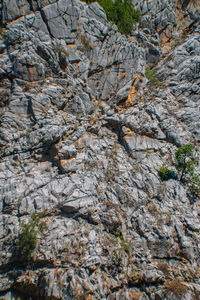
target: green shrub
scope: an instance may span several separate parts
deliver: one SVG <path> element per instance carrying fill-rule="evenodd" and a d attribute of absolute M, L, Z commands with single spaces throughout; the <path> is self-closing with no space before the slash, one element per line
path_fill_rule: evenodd
<path fill-rule="evenodd" d="M 17 254 L 20 258 L 21 259 L 30 259 L 37 245 L 37 236 L 39 232 L 42 232 L 43 228 L 43 224 L 40 219 L 42 215 L 40 214 L 33 213 L 29 222 L 28 223 L 22 222 L 20 231 L 16 245 Z"/>
<path fill-rule="evenodd" d="M 134 9 L 130 0 L 114 0 L 116 1 L 108 0 L 99 0 L 100 5 L 103 7 L 106 13 L 108 20 L 111 21 L 117 25 L 119 31 L 123 34 L 128 34 L 132 31 L 134 23 L 140 21 L 140 14 L 139 10 Z"/>
<path fill-rule="evenodd" d="M 191 189 L 194 194 L 200 197 L 200 178 L 197 174 L 193 174 L 191 182 Z"/>
<path fill-rule="evenodd" d="M 158 171 L 159 175 L 162 180 L 168 180 L 173 177 L 172 174 L 172 173 L 168 168 L 167 166 L 165 166 L 161 167 Z"/>
<path fill-rule="evenodd" d="M 140 15 L 141 17 L 139 10 L 134 9 L 131 0 L 98 0 L 99 4 L 102 6 L 106 13 L 108 20 L 112 22 L 117 25 L 119 31 L 123 34 L 128 34 L 132 31 L 134 23 L 140 21 Z M 86 0 L 86 3 L 90 4 L 90 3 L 95 1 Z"/>
<path fill-rule="evenodd" d="M 178 171 L 179 176 L 179 180 L 184 183 L 187 183 L 188 186 L 193 193 L 198 196 L 200 195 L 200 179 L 199 175 L 194 172 L 195 170 L 195 166 L 198 162 L 197 161 L 194 157 L 194 146 L 191 144 L 186 144 L 181 147 L 175 152 L 175 157 L 176 161 L 175 164 Z"/>
<path fill-rule="evenodd" d="M 193 153 L 194 149 L 192 144 L 186 144 L 181 147 L 175 152 L 175 157 L 176 161 L 175 164 L 177 169 L 179 173 L 179 177 L 180 181 L 184 181 L 186 179 L 186 175 L 189 174 L 193 174 L 194 171 L 195 161 L 193 158 Z"/>
<path fill-rule="evenodd" d="M 124 240 L 123 235 L 123 234 L 120 229 L 115 229 L 117 230 L 112 230 L 111 232 L 114 236 L 118 237 L 122 240 Z"/>
<path fill-rule="evenodd" d="M 146 67 L 145 74 L 146 78 L 150 81 L 151 84 L 158 84 L 160 82 L 157 76 L 156 72 L 148 67 Z"/>
<path fill-rule="evenodd" d="M 177 148 L 179 149 L 175 152 L 175 166 L 178 172 L 178 176 L 173 174 L 173 171 L 170 171 L 167 166 L 161 167 L 158 172 L 162 180 L 167 180 L 171 178 L 178 178 L 180 182 L 181 182 L 188 185 L 187 186 L 193 194 L 194 194 L 199 197 L 200 195 L 200 177 L 199 175 L 195 173 L 195 167 L 198 163 L 198 162 L 194 157 L 194 146 L 191 144 L 186 144 L 181 147 Z"/>

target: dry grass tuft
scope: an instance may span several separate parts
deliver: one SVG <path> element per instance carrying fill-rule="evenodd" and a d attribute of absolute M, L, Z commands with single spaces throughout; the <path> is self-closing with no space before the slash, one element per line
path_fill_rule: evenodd
<path fill-rule="evenodd" d="M 183 296 L 188 290 L 187 286 L 182 282 L 180 278 L 177 278 L 173 280 L 167 280 L 164 285 L 164 287 L 167 292 L 171 292 L 173 295 L 178 296 Z"/>

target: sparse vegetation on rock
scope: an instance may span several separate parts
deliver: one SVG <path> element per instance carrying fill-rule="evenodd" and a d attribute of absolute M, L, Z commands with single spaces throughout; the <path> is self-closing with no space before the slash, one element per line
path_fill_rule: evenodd
<path fill-rule="evenodd" d="M 200 192 L 200 179 L 199 175 L 195 173 L 195 167 L 198 163 L 198 161 L 194 156 L 194 146 L 191 144 L 186 144 L 181 147 L 175 152 L 175 165 L 177 169 L 180 181 L 188 185 L 192 192 L 193 192 L 198 195 Z"/>
<path fill-rule="evenodd" d="M 129 34 L 133 30 L 133 26 L 135 22 L 139 22 L 140 21 L 140 17 L 141 15 L 139 10 L 134 8 L 131 1 L 129 0 L 117 0 L 113 1 L 111 0 L 100 0 L 98 1 L 101 6 L 102 6 L 106 13 L 108 20 L 112 22 L 117 25 L 119 31 L 123 34 Z M 85 1 L 89 4 L 95 1 Z"/>
<path fill-rule="evenodd" d="M 164 286 L 166 290 L 167 294 L 170 293 L 174 296 L 180 297 L 184 295 L 188 290 L 187 286 L 184 284 L 180 278 L 178 278 L 171 280 L 167 280 L 164 285 Z"/>
<path fill-rule="evenodd" d="M 30 259 L 33 253 L 36 248 L 38 240 L 38 235 L 39 231 L 41 233 L 44 227 L 43 223 L 41 221 L 42 214 L 39 214 L 33 213 L 30 218 L 30 219 L 27 223 L 22 221 L 20 231 L 17 242 L 16 243 L 16 251 L 18 256 L 20 260 L 26 260 Z"/>
<path fill-rule="evenodd" d="M 186 144 L 178 148 L 174 155 L 175 155 L 175 166 L 177 170 L 178 174 L 178 179 L 183 183 L 187 185 L 194 194 L 198 195 L 200 192 L 200 179 L 199 175 L 195 173 L 195 167 L 198 163 L 198 161 L 194 156 L 194 146 L 191 144 Z M 167 166 L 162 166 L 158 171 L 159 177 L 163 180 L 167 180 L 171 178 L 175 179 L 174 172 L 170 171 Z"/>
<path fill-rule="evenodd" d="M 81 299 L 87 300 L 112 299 L 183 299 L 192 300 L 199 295 L 200 288 L 199 263 L 199 215 L 199 160 L 198 156 L 200 129 L 199 124 L 200 64 L 199 60 L 200 38 L 199 17 L 195 11 L 182 10 L 180 1 L 171 0 L 151 1 L 132 1 L 135 10 L 141 10 L 141 20 L 138 25 L 131 22 L 135 19 L 128 8 L 129 1 L 101 1 L 108 6 L 107 15 L 112 22 L 107 22 L 105 10 L 96 1 L 90 5 L 78 0 L 24 1 L 4 1 L 0 6 L 0 21 L 5 30 L 0 39 L 0 198 L 0 298 L 16 300 L 18 296 L 24 299 Z M 187 27 L 188 34 L 176 44 L 173 40 Z M 131 32 L 130 36 L 120 33 L 114 22 L 122 32 Z M 42 231 L 42 220 L 45 220 L 46 230 Z M 42 211 L 43 216 L 32 213 Z M 182 145 L 190 142 L 195 146 Z M 158 76 L 163 83 L 157 82 Z"/>
<path fill-rule="evenodd" d="M 86 35 L 81 35 L 81 42 L 83 47 L 82 47 L 80 47 L 81 50 L 83 48 L 84 51 L 84 47 L 86 50 L 89 50 L 93 48 L 94 48 L 94 46 L 92 42 L 90 40 Z"/>
<path fill-rule="evenodd" d="M 148 67 L 146 67 L 145 74 L 146 78 L 150 81 L 150 83 L 154 85 L 159 84 L 160 81 L 157 76 L 156 72 Z"/>
<path fill-rule="evenodd" d="M 63 45 L 56 43 L 58 44 L 52 43 L 52 47 L 54 51 L 60 55 L 60 54 L 64 54 L 67 58 L 69 55 L 69 53 L 65 49 Z"/>
<path fill-rule="evenodd" d="M 179 180 L 181 181 L 185 181 L 187 176 L 190 175 L 192 175 L 194 172 L 194 167 L 196 163 L 196 161 L 193 157 L 194 148 L 192 144 L 186 144 L 181 147 L 175 152 L 175 158 L 176 160 L 175 165 L 178 171 L 179 175 Z"/>
<path fill-rule="evenodd" d="M 172 174 L 172 173 L 168 168 L 167 166 L 164 166 L 160 168 L 158 172 L 161 179 L 163 180 L 167 180 L 173 177 Z"/>

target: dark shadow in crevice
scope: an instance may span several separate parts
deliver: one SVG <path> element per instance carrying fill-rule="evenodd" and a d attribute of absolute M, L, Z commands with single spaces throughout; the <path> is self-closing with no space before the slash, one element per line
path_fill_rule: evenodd
<path fill-rule="evenodd" d="M 66 173 L 66 172 L 63 168 L 61 164 L 60 159 L 58 157 L 58 151 L 56 147 L 56 144 L 59 142 L 60 138 L 53 143 L 49 145 L 45 145 L 44 149 L 43 147 L 42 157 L 41 161 L 43 162 L 48 161 L 52 163 L 52 167 L 57 167 L 58 169 L 58 174 L 61 175 Z"/>
<path fill-rule="evenodd" d="M 191 0 L 182 0 L 181 2 L 181 6 L 183 10 L 186 10 L 188 5 L 190 1 Z"/>
<path fill-rule="evenodd" d="M 27 0 L 29 4 L 30 8 L 31 11 L 34 12 L 33 5 L 32 4 L 32 0 Z"/>
<path fill-rule="evenodd" d="M 37 123 L 37 120 L 34 113 L 32 105 L 32 100 L 30 99 L 28 99 L 27 108 L 27 114 L 29 117 L 31 121 L 33 126 Z"/>

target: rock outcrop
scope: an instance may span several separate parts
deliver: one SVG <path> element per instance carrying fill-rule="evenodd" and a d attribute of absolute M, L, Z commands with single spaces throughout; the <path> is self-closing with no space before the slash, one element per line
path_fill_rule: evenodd
<path fill-rule="evenodd" d="M 133 5 L 141 11 L 142 17 L 130 36 L 120 35 L 116 26 L 108 22 L 105 13 L 98 3 L 87 4 L 76 0 L 4 0 L 0 7 L 1 28 L 0 45 L 0 175 L 1 188 L 0 243 L 0 299 L 73 299 L 198 299 L 200 292 L 200 263 L 199 259 L 200 199 L 175 177 L 163 182 L 158 173 L 160 166 L 169 165 L 175 175 L 174 153 L 182 144 L 192 143 L 198 159 L 200 136 L 200 16 L 198 1 L 133 1 Z M 37 231 L 37 244 L 33 256 L 28 261 L 16 251 L 16 245 L 23 222 L 30 222 L 34 212 L 41 215 L 43 230 Z M 155 81 L 145 77 L 147 66 L 153 67 L 159 80 Z"/>

